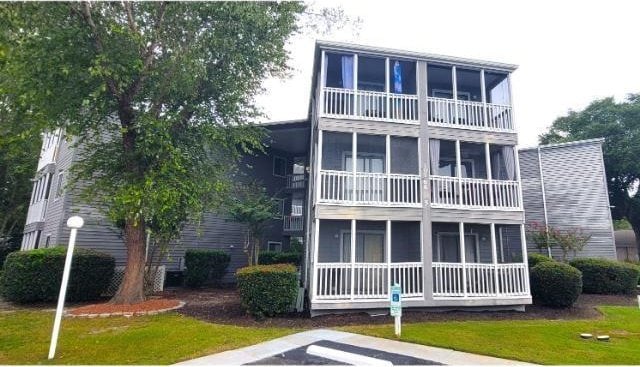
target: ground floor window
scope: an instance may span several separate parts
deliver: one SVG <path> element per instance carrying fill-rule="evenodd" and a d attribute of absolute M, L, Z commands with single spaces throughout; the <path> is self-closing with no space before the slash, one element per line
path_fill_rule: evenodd
<path fill-rule="evenodd" d="M 268 246 L 267 246 L 269 251 L 280 252 L 282 251 L 282 242 L 270 241 L 268 241 Z"/>

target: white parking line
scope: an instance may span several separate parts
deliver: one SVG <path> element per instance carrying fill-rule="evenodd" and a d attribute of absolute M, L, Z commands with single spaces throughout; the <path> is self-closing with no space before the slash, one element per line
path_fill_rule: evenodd
<path fill-rule="evenodd" d="M 307 348 L 306 353 L 312 355 L 336 361 L 352 365 L 363 366 L 368 366 L 391 367 L 394 365 L 390 362 L 385 360 L 374 358 L 330 348 L 314 345 L 312 345 Z"/>

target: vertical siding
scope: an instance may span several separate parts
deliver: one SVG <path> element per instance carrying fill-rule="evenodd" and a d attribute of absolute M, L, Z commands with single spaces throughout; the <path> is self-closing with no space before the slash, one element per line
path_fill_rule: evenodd
<path fill-rule="evenodd" d="M 580 228 L 592 237 L 578 257 L 599 257 L 615 259 L 616 257 L 611 218 L 600 141 L 541 148 L 541 159 L 549 225 L 560 229 L 573 228 Z M 540 190 L 539 169 L 536 150 L 521 151 L 520 161 L 523 178 L 523 190 L 525 209 L 525 215 L 527 223 L 534 220 L 544 222 L 544 216 L 542 210 L 542 195 Z M 562 252 L 558 249 L 553 249 L 553 255 L 559 257 Z M 530 250 L 536 247 L 529 243 L 528 246 Z"/>

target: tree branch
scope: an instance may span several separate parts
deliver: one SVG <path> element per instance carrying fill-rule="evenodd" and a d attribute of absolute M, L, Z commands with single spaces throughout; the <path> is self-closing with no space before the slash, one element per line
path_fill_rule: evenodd
<path fill-rule="evenodd" d="M 133 15 L 133 9 L 130 1 L 123 1 L 122 4 L 127 14 L 127 19 L 130 30 L 134 33 L 138 34 L 138 28 Z"/>
<path fill-rule="evenodd" d="M 137 93 L 146 79 L 148 71 L 153 63 L 154 54 L 158 45 L 159 47 L 158 35 L 163 23 L 166 10 L 166 2 L 159 2 L 158 11 L 156 18 L 156 22 L 153 33 L 153 40 L 148 46 L 144 55 L 142 55 L 143 61 L 143 66 L 138 76 L 127 90 L 126 95 L 131 100 Z"/>
<path fill-rule="evenodd" d="M 95 24 L 91 15 L 90 3 L 87 1 L 83 1 L 81 8 L 81 14 L 91 31 L 93 36 L 92 39 L 97 52 L 100 54 L 104 54 L 104 49 L 101 37 L 100 36 L 96 24 Z M 120 96 L 117 89 L 114 81 L 110 78 L 105 76 L 105 80 L 109 90 L 116 99 L 120 100 Z"/>

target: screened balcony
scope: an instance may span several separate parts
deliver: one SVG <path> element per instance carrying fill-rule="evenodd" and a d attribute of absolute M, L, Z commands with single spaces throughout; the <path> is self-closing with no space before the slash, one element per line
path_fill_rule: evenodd
<path fill-rule="evenodd" d="M 524 242 L 522 225 L 454 223 L 445 223 L 433 222 L 432 227 L 432 277 L 434 298 L 492 298 L 525 297 L 530 295 L 527 270 L 523 255 Z"/>
<path fill-rule="evenodd" d="M 423 298 L 423 269 L 419 222 L 387 221 L 319 220 L 316 238 L 313 286 L 313 301 L 358 300 L 388 300 L 389 284 L 401 284 L 403 291 L 403 298 Z"/>
<path fill-rule="evenodd" d="M 352 118 L 368 120 L 389 120 L 418 123 L 418 101 L 416 93 L 416 62 L 389 58 L 364 56 L 355 54 L 344 54 L 323 52 L 322 81 L 322 114 L 327 117 L 344 118 Z"/>
<path fill-rule="evenodd" d="M 297 192 L 293 194 L 290 203 L 287 199 L 286 203 L 289 208 L 289 214 L 283 216 L 283 231 L 288 232 L 298 232 L 303 230 L 304 220 L 304 194 Z"/>
<path fill-rule="evenodd" d="M 321 138 L 322 153 L 320 159 L 318 202 L 330 204 L 389 206 L 421 206 L 418 144 L 416 138 L 378 135 L 356 134 L 322 131 Z"/>
<path fill-rule="evenodd" d="M 428 64 L 427 69 L 427 118 L 430 125 L 494 131 L 515 131 L 513 123 L 509 82 L 508 74 L 494 71 L 465 69 L 452 66 L 436 65 Z"/>
<path fill-rule="evenodd" d="M 469 208 L 514 210 L 521 210 L 520 185 L 517 176 L 517 163 L 513 146 L 505 146 L 486 143 L 474 143 L 448 140 L 430 139 L 429 143 L 431 203 L 432 207 Z"/>

